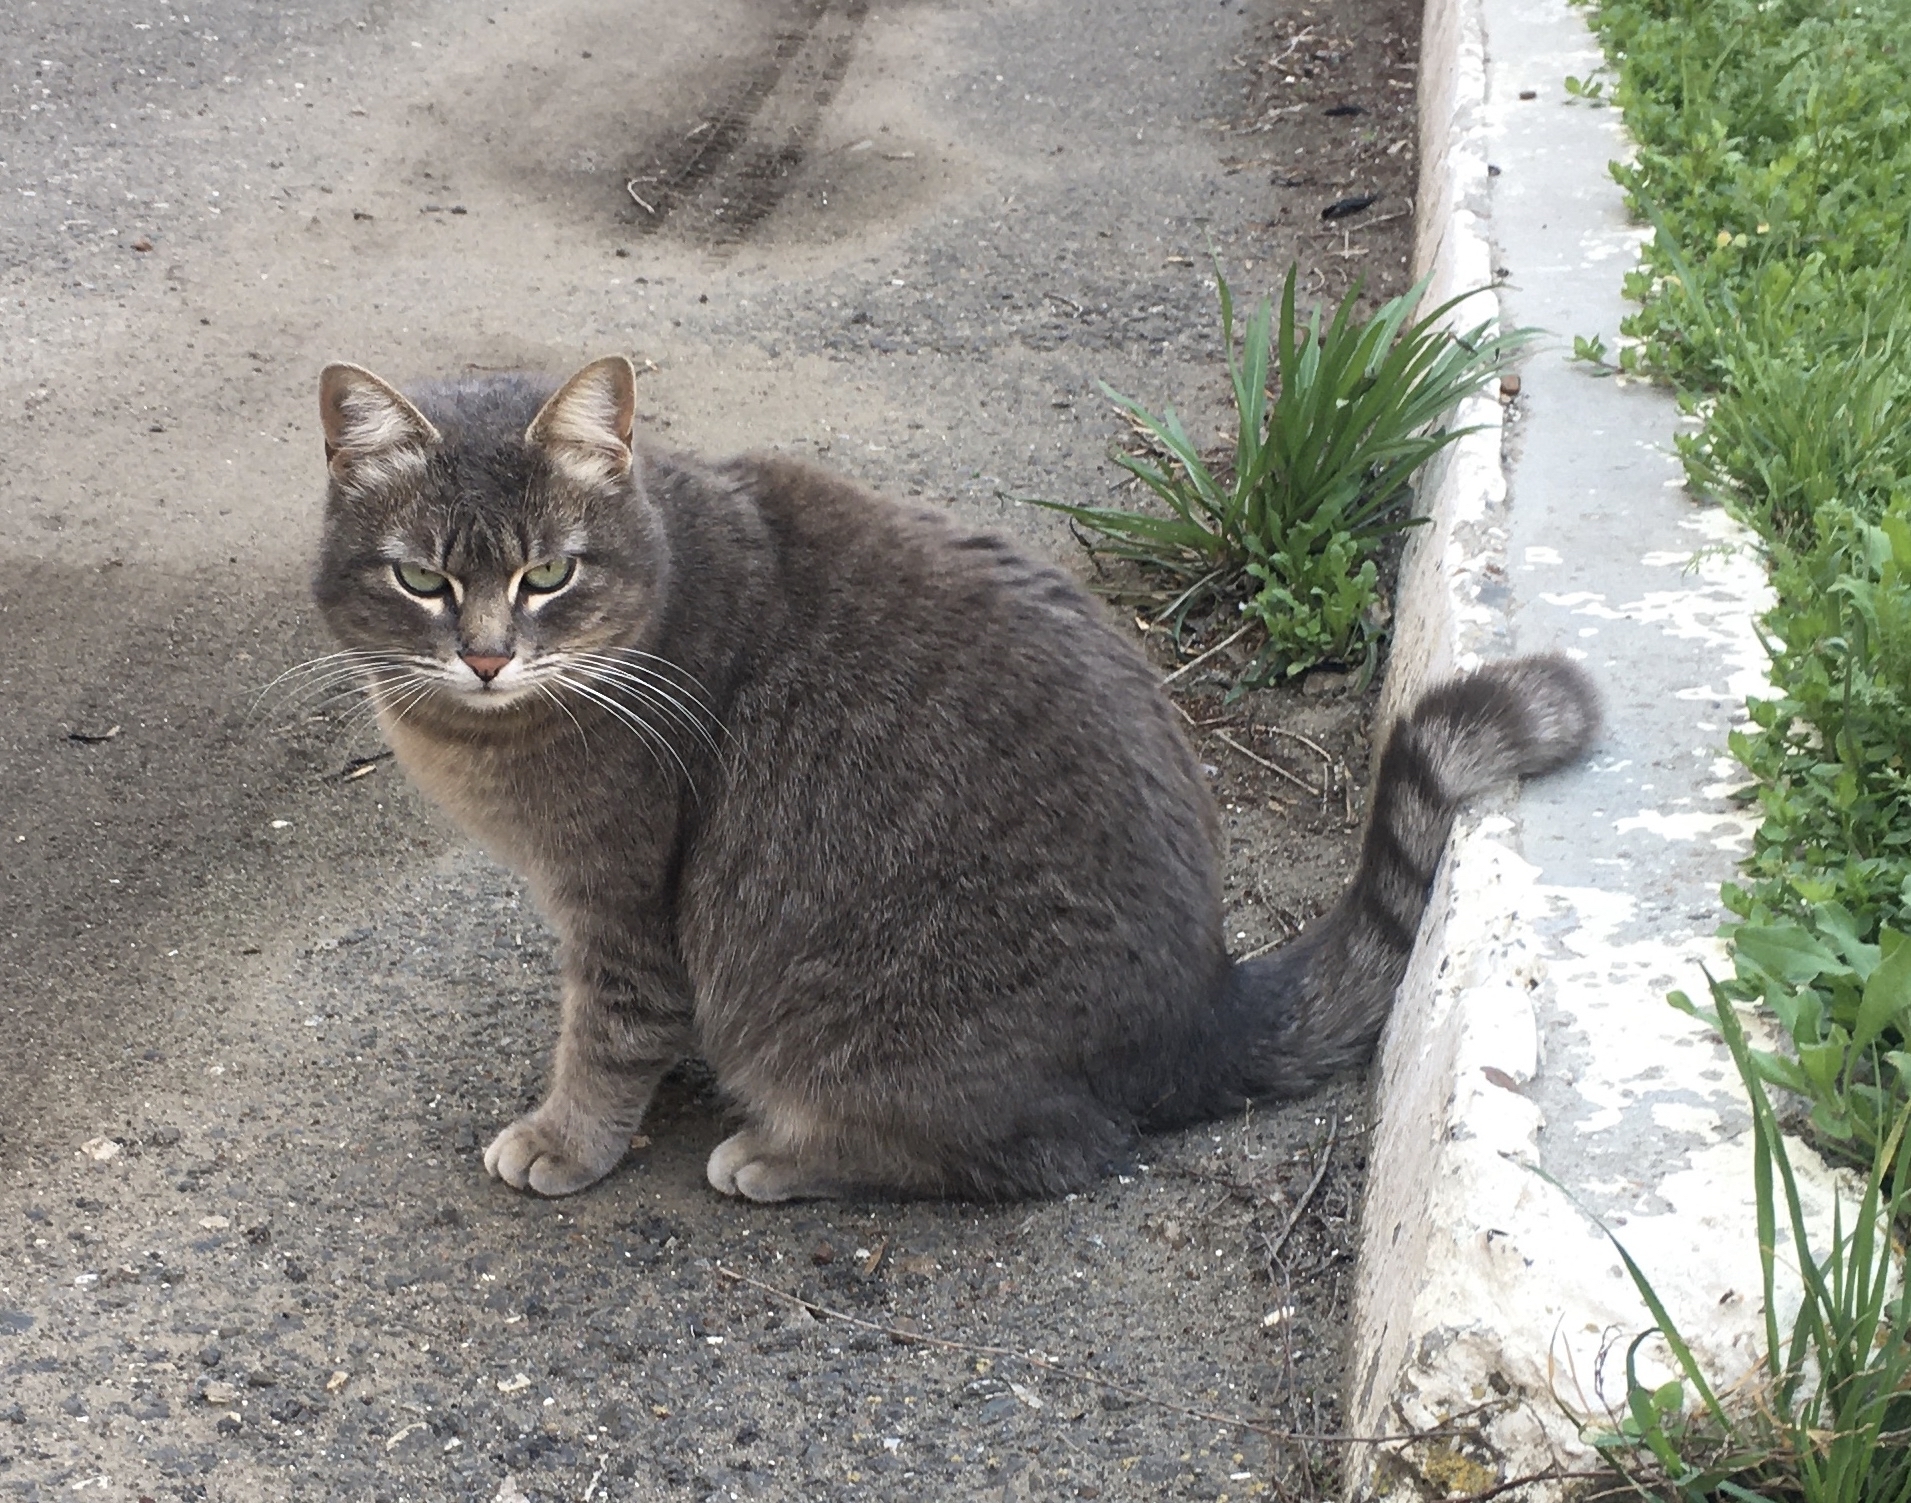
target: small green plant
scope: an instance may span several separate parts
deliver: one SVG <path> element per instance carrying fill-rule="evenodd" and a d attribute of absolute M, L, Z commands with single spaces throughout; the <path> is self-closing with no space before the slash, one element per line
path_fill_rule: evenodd
<path fill-rule="evenodd" d="M 1570 97 L 1601 107 L 1606 103 L 1605 92 L 1605 83 L 1594 74 L 1590 74 L 1584 79 L 1569 75 L 1564 78 L 1564 89 Z"/>
<path fill-rule="evenodd" d="M 1872 1151 L 1863 1190 L 1848 1221 L 1842 1201 L 1834 1204 L 1829 1243 L 1816 1246 L 1776 1112 L 1765 1091 L 1760 1053 L 1753 1050 L 1731 1000 L 1717 984 L 1703 1016 L 1718 1028 L 1744 1084 L 1751 1108 L 1754 1188 L 1765 1328 L 1765 1357 L 1756 1378 L 1728 1403 L 1708 1377 L 1643 1269 L 1602 1223 L 1657 1326 L 1635 1340 L 1627 1353 L 1625 1407 L 1610 1427 L 1590 1429 L 1586 1439 L 1644 1496 L 1700 1503 L 1798 1497 L 1809 1503 L 1911 1503 L 1911 1287 L 1906 1284 L 1905 1250 L 1892 1234 L 1911 1214 L 1911 1104 L 1899 1109 Z M 1680 1377 L 1649 1386 L 1637 1371 L 1640 1348 L 1655 1334 L 1663 1340 Z M 1779 1322 L 1781 1269 L 1798 1276 L 1803 1296 L 1788 1330 Z M 1695 1015 L 1701 1012 L 1683 993 L 1674 993 L 1671 1003 Z M 1779 1247 L 1781 1220 L 1791 1246 L 1782 1260 Z"/>
<path fill-rule="evenodd" d="M 1237 345 L 1232 291 L 1216 267 L 1223 333 L 1235 410 L 1236 442 L 1231 462 L 1209 463 L 1171 406 L 1157 414 L 1104 385 L 1104 391 L 1150 444 L 1150 454 L 1113 456 L 1165 506 L 1166 514 L 1041 501 L 1087 530 L 1092 551 L 1142 566 L 1146 596 L 1178 633 L 1191 615 L 1236 610 L 1262 639 L 1242 686 L 1291 676 L 1319 663 L 1356 663 L 1370 669 L 1380 636 L 1378 550 L 1386 536 L 1410 525 L 1403 494 L 1417 469 L 1468 430 L 1439 427 L 1456 403 L 1497 375 L 1536 334 L 1531 330 L 1496 331 L 1489 320 L 1456 337 L 1441 322 L 1465 297 L 1452 299 L 1414 321 L 1424 281 L 1362 321 L 1357 315 L 1358 286 L 1346 293 L 1324 331 L 1318 306 L 1303 326 L 1296 313 L 1296 270 L 1290 267 L 1282 287 L 1277 330 L 1273 302 L 1262 298 Z"/>
<path fill-rule="evenodd" d="M 1602 376 L 1611 374 L 1612 369 L 1607 362 L 1608 349 L 1601 335 L 1595 333 L 1591 336 L 1573 335 L 1571 360 L 1594 367 L 1593 373 Z"/>

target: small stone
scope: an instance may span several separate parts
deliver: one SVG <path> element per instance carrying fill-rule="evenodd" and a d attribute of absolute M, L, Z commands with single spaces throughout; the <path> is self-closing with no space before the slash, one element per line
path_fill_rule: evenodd
<path fill-rule="evenodd" d="M 496 1385 L 498 1391 L 502 1394 L 513 1394 L 521 1392 L 532 1386 L 532 1381 L 526 1374 L 518 1373 L 507 1379 L 499 1380 Z"/>
<path fill-rule="evenodd" d="M 209 1344 L 201 1349 L 198 1360 L 206 1367 L 215 1367 L 223 1360 L 223 1350 L 216 1345 Z"/>
<path fill-rule="evenodd" d="M 1508 373 L 1502 376 L 1499 385 L 1500 396 L 1505 399 L 1510 400 L 1518 395 L 1521 389 L 1521 377 L 1516 373 Z"/>
<path fill-rule="evenodd" d="M 16 1403 L 9 1408 L 0 1411 L 0 1422 L 22 1425 L 27 1424 L 27 1415 L 22 1404 Z"/>
<path fill-rule="evenodd" d="M 221 1416 L 215 1427 L 216 1431 L 222 1435 L 232 1435 L 237 1433 L 243 1428 L 243 1419 L 239 1414 L 230 1412 Z"/>
<path fill-rule="evenodd" d="M 131 243 L 131 250 L 142 253 L 150 252 L 154 248 L 153 243 L 150 239 L 142 235 Z"/>
<path fill-rule="evenodd" d="M 271 1368 L 258 1368 L 247 1374 L 246 1381 L 250 1387 L 263 1389 L 276 1386 L 279 1381 L 277 1374 Z"/>
<path fill-rule="evenodd" d="M 201 1228 L 211 1231 L 215 1231 L 228 1229 L 232 1223 L 226 1216 L 214 1214 L 201 1218 L 198 1223 Z"/>
<path fill-rule="evenodd" d="M 811 1262 L 817 1266 L 827 1266 L 835 1261 L 836 1251 L 830 1243 L 824 1241 L 818 1243 L 811 1253 Z"/>
<path fill-rule="evenodd" d="M 337 1393 L 343 1390 L 350 1379 L 350 1374 L 345 1370 L 340 1369 L 333 1371 L 325 1383 L 325 1391 L 329 1393 Z"/>
<path fill-rule="evenodd" d="M 81 1145 L 80 1152 L 96 1162 L 104 1163 L 112 1160 L 122 1151 L 122 1145 L 111 1137 L 100 1136 L 88 1140 Z"/>
<path fill-rule="evenodd" d="M 203 1391 L 203 1401 L 212 1406 L 229 1406 L 237 1402 L 239 1391 L 235 1384 L 222 1381 L 208 1382 Z"/>

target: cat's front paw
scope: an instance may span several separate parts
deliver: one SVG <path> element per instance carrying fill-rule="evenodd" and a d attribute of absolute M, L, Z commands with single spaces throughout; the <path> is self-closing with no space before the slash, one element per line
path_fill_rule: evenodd
<path fill-rule="evenodd" d="M 582 1122 L 573 1114 L 555 1111 L 548 1105 L 519 1119 L 500 1132 L 486 1151 L 484 1161 L 487 1172 L 518 1189 L 553 1197 L 572 1194 L 599 1180 L 619 1163 L 628 1144 L 627 1136 L 607 1127 Z"/>

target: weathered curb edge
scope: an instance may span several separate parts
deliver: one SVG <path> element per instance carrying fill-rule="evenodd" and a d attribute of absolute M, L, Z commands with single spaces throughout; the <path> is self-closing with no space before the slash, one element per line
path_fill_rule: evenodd
<path fill-rule="evenodd" d="M 1531 1171 L 1540 1165 L 1617 1230 L 1714 1376 L 1730 1382 L 1758 1359 L 1761 1319 L 1747 1119 L 1728 1057 L 1707 1031 L 1664 1004 L 1673 987 L 1698 995 L 1719 963 L 1717 890 L 1749 838 L 1750 820 L 1726 797 L 1740 778 L 1724 755 L 1726 732 L 1764 682 L 1764 657 L 1752 628 L 1768 590 L 1748 534 L 1685 495 L 1669 451 L 1679 414 L 1666 393 L 1570 368 L 1557 345 L 1595 330 L 1616 346 L 1620 277 L 1638 243 L 1604 164 L 1627 150 L 1616 113 L 1568 104 L 1561 80 L 1599 65 L 1598 45 L 1564 0 L 1426 0 L 1420 79 L 1421 172 L 1416 267 L 1436 301 L 1503 277 L 1499 317 L 1548 329 L 1555 343 L 1528 361 L 1513 409 L 1482 397 L 1459 416 L 1480 430 L 1455 445 L 1425 489 L 1430 520 L 1408 551 L 1384 715 L 1454 668 L 1515 652 L 1565 650 L 1585 661 L 1607 695 L 1608 728 L 1589 766 L 1522 789 L 1457 830 L 1382 1050 L 1345 1416 L 1352 1434 L 1403 1434 L 1459 1421 L 1426 1442 L 1356 1451 L 1347 1472 L 1350 1496 L 1450 1497 L 1593 1460 L 1577 1424 L 1623 1402 L 1625 1345 L 1652 1323 L 1611 1247 L 1570 1199 Z M 1808 1198 L 1827 1207 L 1831 1176 L 1802 1148 L 1795 1153 Z M 1461 325 L 1491 313 L 1483 297 L 1458 310 Z M 1538 1484 L 1520 1497 L 1560 1497 L 1560 1484 Z"/>

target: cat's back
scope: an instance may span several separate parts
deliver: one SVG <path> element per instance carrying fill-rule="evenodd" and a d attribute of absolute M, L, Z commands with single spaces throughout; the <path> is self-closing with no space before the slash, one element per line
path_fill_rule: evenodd
<path fill-rule="evenodd" d="M 986 527 L 970 525 L 941 506 L 896 503 L 830 471 L 779 454 L 732 460 L 716 472 L 749 499 L 775 559 L 778 591 L 805 623 L 838 639 L 838 645 L 882 646 L 895 660 L 940 664 L 943 683 L 964 672 L 999 680 L 1004 671 L 1035 671 L 1040 679 L 1068 676 L 1082 687 L 1158 700 L 1152 672 L 1138 652 L 1109 627 L 1103 608 L 1062 570 Z M 1082 684 L 1084 671 L 1097 682 Z"/>

